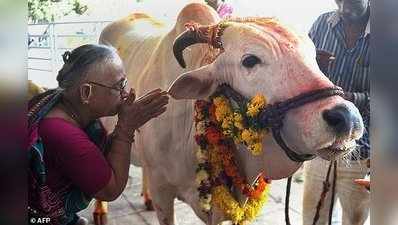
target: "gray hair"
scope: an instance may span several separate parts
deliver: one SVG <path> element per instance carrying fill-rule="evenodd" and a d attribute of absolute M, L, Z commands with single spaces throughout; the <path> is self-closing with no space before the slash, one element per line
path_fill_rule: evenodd
<path fill-rule="evenodd" d="M 74 86 L 80 82 L 91 70 L 100 66 L 105 62 L 109 62 L 113 60 L 117 57 L 117 53 L 115 49 L 111 47 L 103 45 L 91 44 L 87 44 L 79 47 L 70 52 L 71 51 L 67 51 L 62 55 L 64 63 L 63 67 L 59 71 L 57 76 L 58 86 L 63 89 L 68 89 Z"/>

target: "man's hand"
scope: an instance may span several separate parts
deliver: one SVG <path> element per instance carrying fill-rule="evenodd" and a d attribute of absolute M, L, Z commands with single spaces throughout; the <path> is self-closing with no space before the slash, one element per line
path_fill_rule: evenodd
<path fill-rule="evenodd" d="M 354 102 L 354 94 L 351 92 L 345 92 L 343 97 L 344 97 L 345 100 L 349 101 Z"/>
<path fill-rule="evenodd" d="M 364 187 L 369 191 L 370 191 L 370 179 L 355 179 L 354 181 L 355 183 Z"/>
<path fill-rule="evenodd" d="M 355 183 L 364 187 L 369 191 L 370 191 L 370 182 L 371 184 L 370 180 L 370 176 L 368 175 L 366 175 L 365 178 L 361 179 L 355 179 L 354 181 Z M 366 167 L 370 169 L 370 160 L 369 158 L 366 162 Z"/>
<path fill-rule="evenodd" d="M 316 53 L 316 58 L 318 65 L 321 70 L 321 71 L 325 73 L 327 71 L 328 67 L 332 61 L 333 62 L 335 59 L 335 57 L 330 53 L 326 51 L 321 50 L 317 50 Z"/>

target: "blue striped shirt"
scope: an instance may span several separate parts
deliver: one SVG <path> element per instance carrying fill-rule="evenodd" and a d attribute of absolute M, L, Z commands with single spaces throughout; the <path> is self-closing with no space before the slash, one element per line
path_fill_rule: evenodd
<path fill-rule="evenodd" d="M 353 48 L 348 48 L 345 41 L 345 34 L 342 21 L 339 15 L 334 11 L 321 15 L 315 22 L 309 32 L 309 36 L 313 41 L 317 49 L 331 53 L 335 58 L 334 62 L 328 66 L 327 71 L 323 71 L 333 83 L 341 87 L 346 91 L 354 93 L 354 103 L 360 111 L 364 119 L 365 127 L 365 132 L 363 137 L 357 142 L 360 153 L 363 159 L 369 157 L 370 148 L 368 131 L 370 110 L 369 105 L 369 100 L 370 84 L 369 80 L 370 62 L 370 50 L 369 46 L 370 36 L 370 25 L 369 21 L 363 34 L 357 40 Z"/>

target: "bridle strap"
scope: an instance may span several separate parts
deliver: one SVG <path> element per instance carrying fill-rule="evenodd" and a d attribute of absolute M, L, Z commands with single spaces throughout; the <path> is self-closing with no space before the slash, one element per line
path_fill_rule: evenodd
<path fill-rule="evenodd" d="M 272 133 L 275 140 L 278 144 L 284 151 L 289 158 L 293 161 L 298 162 L 302 162 L 310 160 L 315 158 L 317 156 L 313 154 L 298 154 L 290 149 L 286 144 L 282 137 L 281 136 L 280 130 L 272 129 Z"/>
<path fill-rule="evenodd" d="M 275 140 L 278 144 L 285 152 L 288 157 L 292 160 L 296 162 L 303 162 L 315 158 L 316 156 L 312 154 L 298 154 L 289 148 L 286 143 L 283 139 L 281 135 L 281 130 L 283 126 L 283 120 L 286 114 L 289 110 L 294 109 L 309 103 L 317 101 L 321 99 L 327 98 L 335 95 L 344 96 L 344 91 L 339 87 L 336 86 L 310 91 L 291 98 L 281 102 L 277 102 L 273 104 L 269 105 L 263 109 L 259 116 L 259 120 L 263 127 L 267 127 L 271 129 L 273 136 Z"/>
<path fill-rule="evenodd" d="M 283 120 L 286 114 L 289 110 L 297 108 L 306 104 L 320 100 L 326 98 L 338 95 L 339 96 L 344 96 L 344 92 L 341 87 L 336 86 L 332 86 L 334 87 L 329 87 L 310 91 L 293 97 L 283 101 L 267 105 L 260 113 L 258 117 L 258 121 L 261 127 L 271 129 L 273 136 L 275 140 L 278 144 L 285 152 L 288 157 L 293 161 L 298 162 L 303 162 L 315 158 L 315 155 L 311 154 L 298 154 L 289 148 L 286 143 L 283 139 L 281 135 L 281 129 L 283 126 Z M 218 87 L 215 94 L 220 93 L 226 97 L 235 101 L 242 109 L 246 106 L 249 100 L 236 91 L 226 84 L 223 84 Z"/>

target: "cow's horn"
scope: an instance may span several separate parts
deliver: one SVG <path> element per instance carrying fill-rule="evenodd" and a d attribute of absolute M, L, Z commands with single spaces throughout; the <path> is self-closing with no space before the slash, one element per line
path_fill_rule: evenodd
<path fill-rule="evenodd" d="M 204 33 L 203 31 L 207 30 L 207 27 L 200 27 L 199 29 L 191 30 L 187 30 L 179 35 L 175 40 L 173 46 L 173 52 L 176 59 L 180 65 L 181 67 L 186 68 L 186 64 L 183 57 L 183 50 L 189 46 L 198 43 L 210 43 L 209 38 L 205 31 Z"/>

